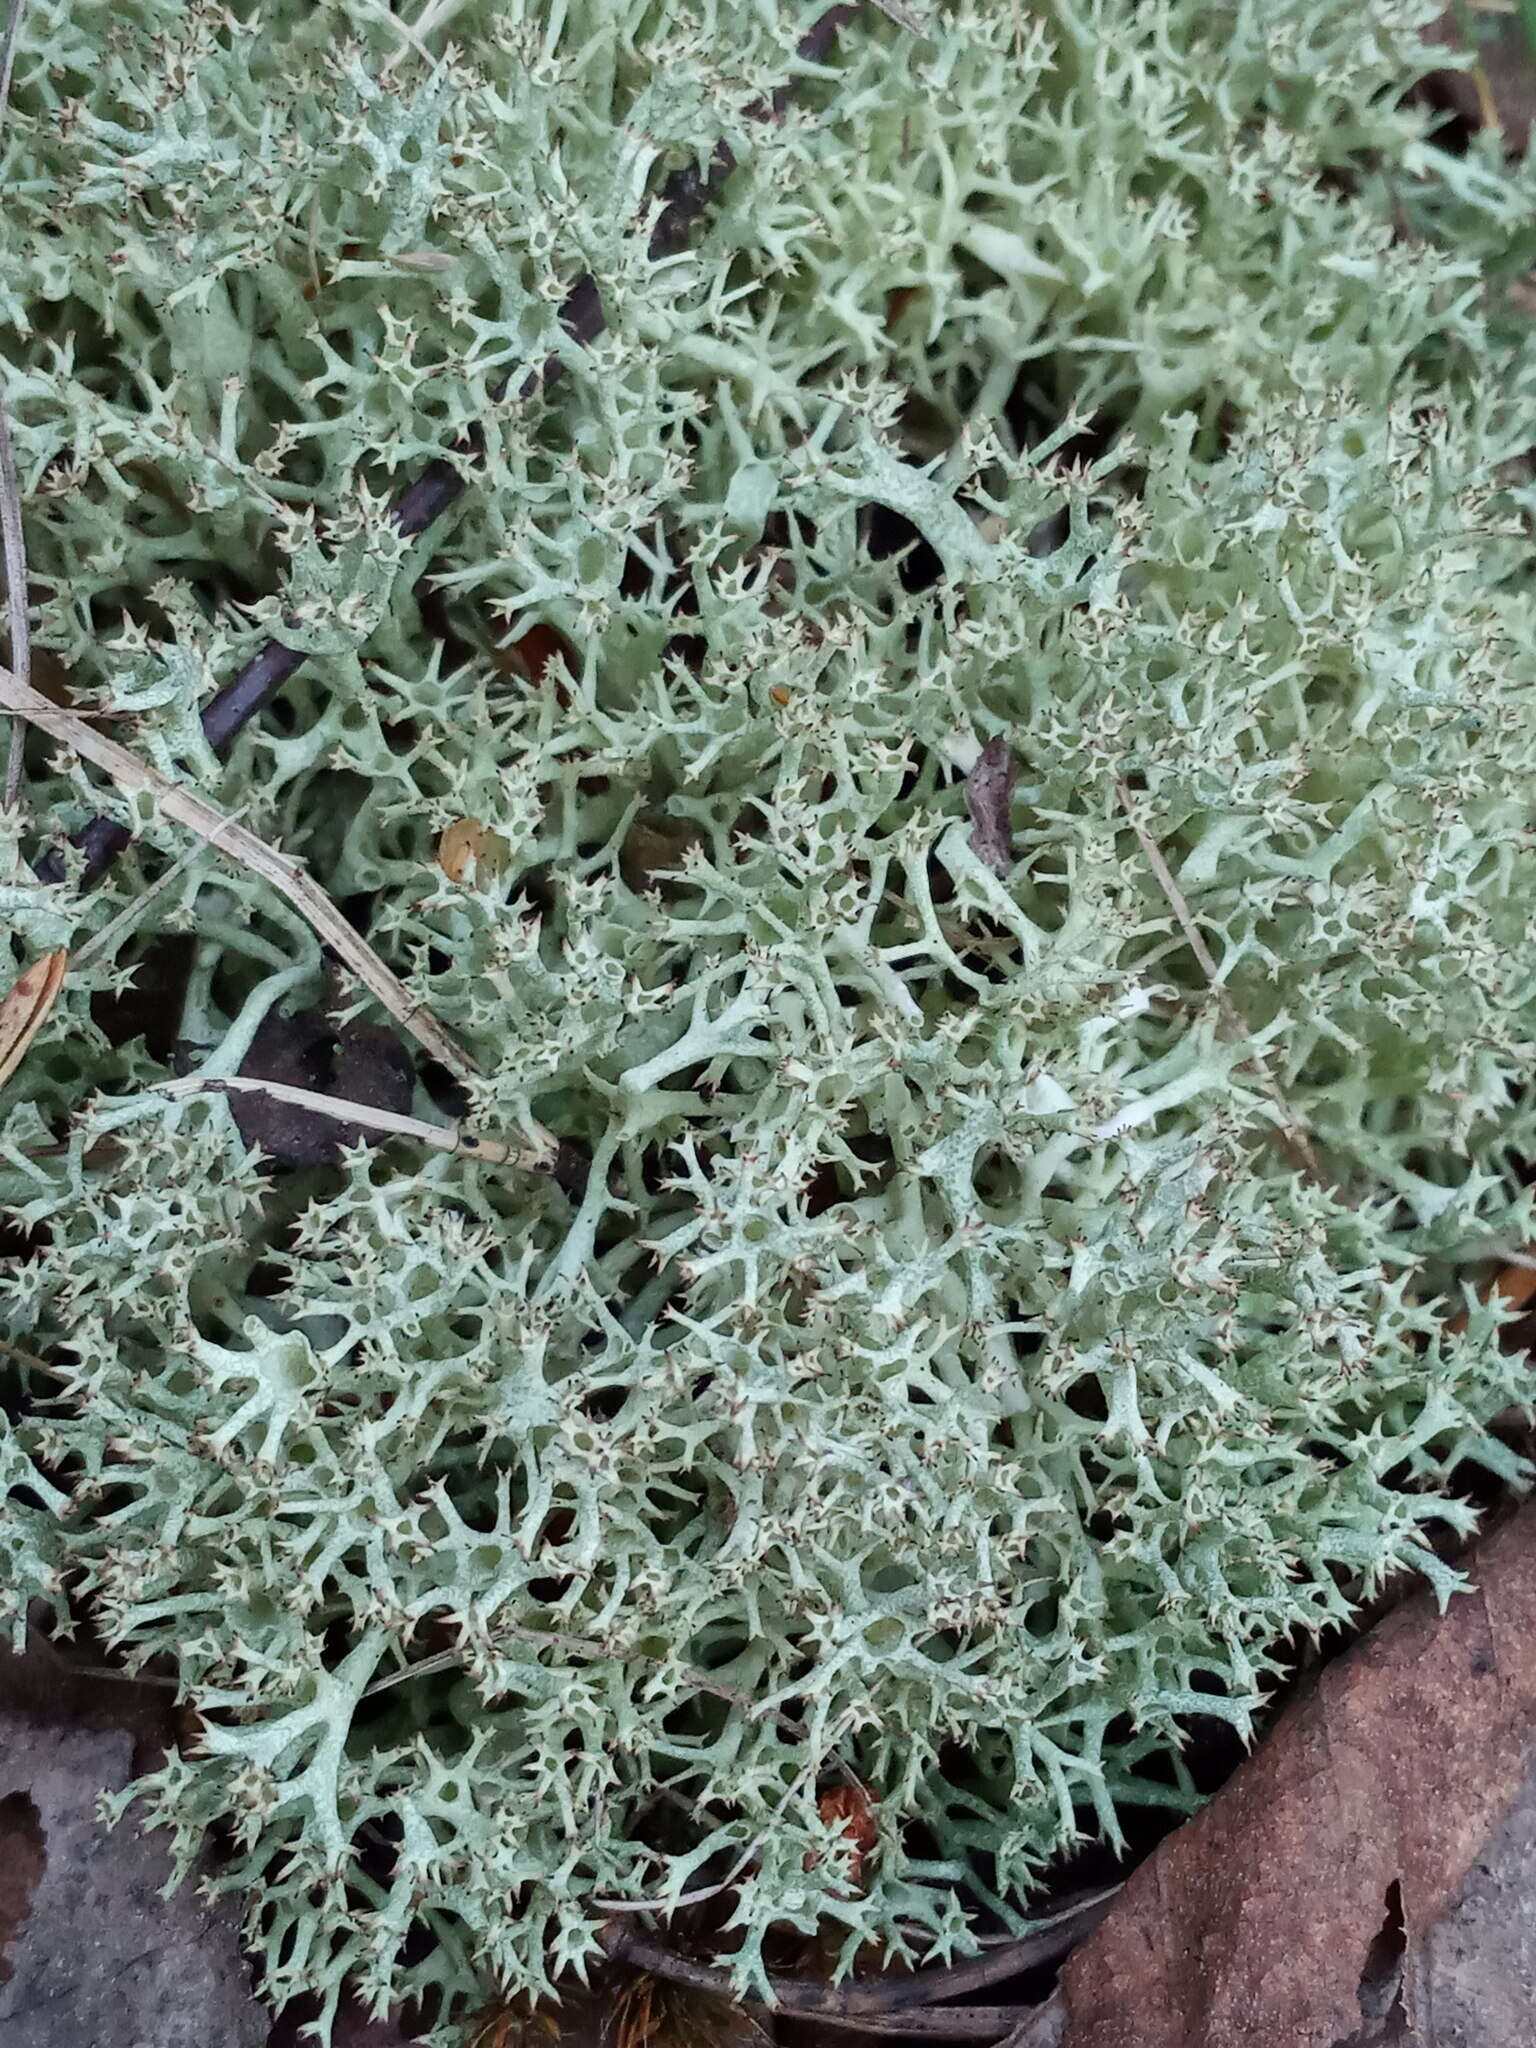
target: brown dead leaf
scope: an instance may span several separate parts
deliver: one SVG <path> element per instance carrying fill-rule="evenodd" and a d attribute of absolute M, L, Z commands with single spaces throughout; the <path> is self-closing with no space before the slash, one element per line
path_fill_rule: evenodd
<path fill-rule="evenodd" d="M 67 950 L 59 949 L 30 964 L 0 1002 L 0 1086 L 9 1080 L 51 1010 L 63 984 L 69 957 Z"/>
<path fill-rule="evenodd" d="M 1442 1618 L 1427 1591 L 1406 1602 L 1350 1652 L 1324 1669 L 1312 1691 L 1289 1707 L 1258 1752 L 1204 1811 L 1165 1842 L 1131 1877 L 1112 1912 L 1067 1963 L 1062 1982 L 1067 2022 L 1060 2048 L 1327 2048 L 1362 2024 L 1361 1988 L 1374 1945 L 1399 1901 L 1408 1945 L 1422 1941 L 1457 1896 L 1466 1874 L 1523 1782 L 1536 1723 L 1536 1511 L 1520 1512 L 1472 1554 L 1477 1590 L 1455 1598 Z"/>
<path fill-rule="evenodd" d="M 436 857 L 439 865 L 452 882 L 462 882 L 470 860 L 476 855 L 483 833 L 483 827 L 478 819 L 464 818 L 455 821 L 446 828 L 439 838 Z"/>

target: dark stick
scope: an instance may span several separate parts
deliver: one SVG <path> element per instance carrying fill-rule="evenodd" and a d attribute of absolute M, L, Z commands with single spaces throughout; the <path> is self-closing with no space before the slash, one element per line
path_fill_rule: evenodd
<path fill-rule="evenodd" d="M 961 2006 L 911 2010 L 893 2014 L 869 2014 L 819 2011 L 813 2016 L 816 2024 L 827 2028 L 902 2039 L 920 2039 L 998 2043 L 1014 2028 L 1020 2016 L 1020 2008 L 1005 2006 Z"/>
<path fill-rule="evenodd" d="M 306 661 L 308 654 L 271 639 L 211 698 L 199 717 L 204 737 L 215 752 L 224 753 L 242 729 L 265 708 Z M 663 185 L 661 210 L 647 247 L 653 261 L 675 253 L 685 245 L 690 230 L 736 166 L 736 156 L 723 141 L 716 148 L 704 173 L 689 165 L 678 171 Z M 462 494 L 468 483 L 463 465 L 474 465 L 484 452 L 483 429 L 471 428 L 456 445 L 457 463 L 446 457 L 435 457 L 395 501 L 390 515 L 402 535 L 412 539 L 427 531 Z M 589 273 L 577 281 L 564 301 L 558 318 L 566 333 L 581 346 L 589 346 L 605 331 L 606 321 L 595 280 Z M 76 834 L 72 843 L 85 855 L 85 880 L 95 879 L 131 841 L 127 828 L 98 816 Z M 837 4 L 822 14 L 795 46 L 798 59 L 813 63 L 825 58 L 841 28 L 858 12 L 857 4 Z M 526 377 L 518 395 L 523 398 L 558 381 L 566 365 L 554 353 Z M 752 119 L 780 119 L 790 95 L 786 85 L 747 110 Z M 38 880 L 51 884 L 64 879 L 63 853 L 55 848 L 35 865 Z M 493 402 L 505 396 L 510 375 L 493 388 Z"/>
<path fill-rule="evenodd" d="M 598 1942 L 610 1959 L 629 1963 L 652 1974 L 737 2002 L 785 2013 L 806 2013 L 839 2023 L 905 2013 L 1014 1977 L 1066 1953 L 1089 1933 L 1107 1911 L 1118 1886 L 1069 1900 L 1057 1921 L 972 1960 L 904 1975 L 833 1984 L 770 1975 L 766 1999 L 742 2000 L 725 1968 L 693 1961 L 651 1936 L 612 1920 L 599 1931 Z M 976 2007 L 957 2010 L 952 2034 L 964 2034 L 969 2024 L 993 2039 L 1018 2016 L 1004 2008 Z M 943 2024 L 912 2031 L 944 2032 Z"/>

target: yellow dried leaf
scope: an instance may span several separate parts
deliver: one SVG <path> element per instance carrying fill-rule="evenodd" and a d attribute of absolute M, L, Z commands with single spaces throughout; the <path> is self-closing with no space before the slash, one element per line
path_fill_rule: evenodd
<path fill-rule="evenodd" d="M 440 836 L 437 849 L 438 863 L 450 880 L 456 883 L 462 881 L 469 862 L 478 852 L 484 829 L 479 820 L 465 817 L 449 825 Z"/>
<path fill-rule="evenodd" d="M 456 883 L 464 881 L 472 861 L 480 879 L 492 878 L 501 872 L 510 854 L 509 844 L 503 836 L 486 828 L 477 818 L 463 818 L 449 825 L 440 836 L 437 849 L 437 862 L 450 880 Z"/>
<path fill-rule="evenodd" d="M 69 956 L 67 950 L 61 948 L 31 963 L 0 1002 L 0 1086 L 10 1079 L 52 1007 L 63 984 Z"/>

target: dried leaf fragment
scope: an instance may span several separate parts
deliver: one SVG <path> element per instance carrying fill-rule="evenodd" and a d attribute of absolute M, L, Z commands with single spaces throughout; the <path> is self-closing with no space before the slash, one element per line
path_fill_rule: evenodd
<path fill-rule="evenodd" d="M 823 1791 L 817 1799 L 819 1817 L 830 1826 L 839 1829 L 849 1840 L 852 1850 L 851 1878 L 855 1887 L 862 1887 L 865 1861 L 878 1844 L 878 1828 L 871 1801 L 864 1789 L 854 1784 L 842 1784 Z M 808 1865 L 814 1862 L 814 1856 L 807 1856 Z"/>
<path fill-rule="evenodd" d="M 475 865 L 477 879 L 492 879 L 503 870 L 510 855 L 510 846 L 503 836 L 487 828 L 476 818 L 469 817 L 453 821 L 440 836 L 437 849 L 438 863 L 450 880 L 456 883 L 464 882 L 471 863 Z"/>
<path fill-rule="evenodd" d="M 69 957 L 67 950 L 59 949 L 30 964 L 0 1002 L 0 1086 L 10 1079 L 50 1011 L 62 987 Z"/>
<path fill-rule="evenodd" d="M 998 734 L 988 742 L 965 780 L 966 803 L 973 827 L 969 842 L 979 858 L 999 877 L 1006 877 L 1013 865 L 1011 810 L 1013 794 L 1018 766 L 1006 739 Z"/>

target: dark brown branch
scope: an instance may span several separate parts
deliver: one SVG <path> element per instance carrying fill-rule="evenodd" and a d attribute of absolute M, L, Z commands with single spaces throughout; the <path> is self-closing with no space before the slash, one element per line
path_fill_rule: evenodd
<path fill-rule="evenodd" d="M 818 2026 L 902 2039 L 958 2040 L 1000 2042 L 1018 2022 L 1020 2008 L 1004 2006 L 958 2006 L 911 2010 L 893 2014 L 873 2014 L 820 2011 L 815 2016 Z"/>
<path fill-rule="evenodd" d="M 608 1922 L 597 1937 L 610 1959 L 626 1962 L 653 1975 L 736 2002 L 784 2013 L 812 2013 L 832 2024 L 866 2022 L 874 2016 L 917 2013 L 919 2009 L 1016 1977 L 1069 1951 L 1099 1923 L 1118 1887 L 1070 1899 L 1052 1923 L 974 1959 L 903 1976 L 891 1975 L 834 1985 L 787 1977 L 771 1976 L 766 1998 L 741 1998 L 726 1968 L 689 1959 L 656 1938 L 625 1924 Z M 950 2037 L 995 2038 L 1008 2030 L 1019 2015 L 1006 2007 L 969 2008 L 957 2010 Z M 943 2024 L 911 2030 L 945 2033 Z M 981 2029 L 966 2035 L 967 2023 Z"/>
<path fill-rule="evenodd" d="M 1025 2010 L 1016 2027 L 1000 2048 L 1058 2048 L 1066 2031 L 1067 2013 L 1059 1988 L 1041 2005 Z"/>
<path fill-rule="evenodd" d="M 305 653 L 272 639 L 204 707 L 200 720 L 204 737 L 216 753 L 226 751 L 240 731 L 268 705 L 308 658 Z M 484 454 L 484 431 L 476 425 L 460 438 L 452 457 L 435 457 L 397 499 L 390 514 L 401 534 L 412 539 L 427 531 L 464 492 L 468 471 Z M 662 188 L 660 212 L 647 247 L 653 261 L 679 252 L 693 226 L 723 186 L 738 161 L 727 143 L 717 145 L 704 172 L 689 164 L 673 174 Z M 566 334 L 587 348 L 605 331 L 606 319 L 596 282 L 590 274 L 579 279 L 565 299 L 559 317 Z M 98 816 L 75 835 L 74 844 L 84 854 L 87 878 L 97 876 L 130 842 L 127 828 Z M 842 27 L 859 11 L 856 4 L 838 4 L 825 11 L 798 42 L 795 55 L 804 64 L 824 60 Z M 518 395 L 523 398 L 558 381 L 565 366 L 559 355 L 551 355 L 525 378 Z M 777 120 L 788 104 L 790 87 L 784 86 L 746 110 L 752 119 Z M 36 864 L 35 873 L 46 884 L 64 878 L 63 854 L 55 848 Z M 493 389 L 493 401 L 500 402 L 510 385 L 510 375 Z"/>

